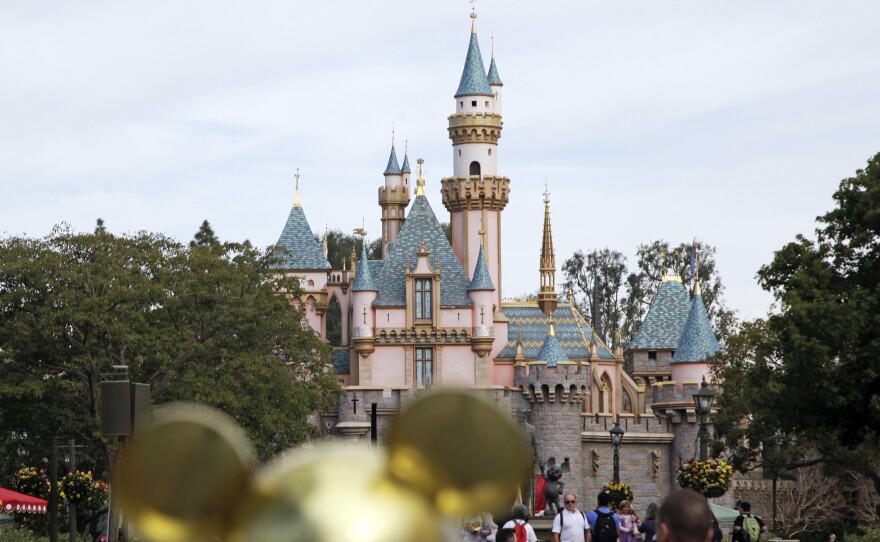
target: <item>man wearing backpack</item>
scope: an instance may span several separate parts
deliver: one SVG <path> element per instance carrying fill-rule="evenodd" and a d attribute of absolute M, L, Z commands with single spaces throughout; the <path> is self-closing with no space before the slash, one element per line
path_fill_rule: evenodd
<path fill-rule="evenodd" d="M 552 542 L 584 542 L 589 540 L 587 517 L 582 511 L 577 510 L 576 505 L 577 501 L 576 497 L 573 493 L 569 492 L 563 496 L 564 507 L 555 517 L 551 529 L 551 538 Z"/>
<path fill-rule="evenodd" d="M 760 517 L 751 515 L 751 506 L 749 502 L 743 501 L 739 504 L 741 515 L 737 517 L 734 523 L 732 541 L 735 542 L 758 542 L 762 533 L 765 533 L 769 530 Z"/>
<path fill-rule="evenodd" d="M 617 542 L 619 539 L 619 518 L 610 508 L 610 496 L 603 491 L 599 493 L 597 500 L 598 502 L 598 507 L 589 513 L 587 517 L 589 526 L 592 536 L 592 542 Z"/>
<path fill-rule="evenodd" d="M 515 504 L 511 510 L 512 519 L 505 523 L 501 529 L 509 529 L 514 532 L 515 542 L 537 542 L 538 540 L 533 528 L 528 522 L 529 516 L 527 507 L 522 504 Z"/>

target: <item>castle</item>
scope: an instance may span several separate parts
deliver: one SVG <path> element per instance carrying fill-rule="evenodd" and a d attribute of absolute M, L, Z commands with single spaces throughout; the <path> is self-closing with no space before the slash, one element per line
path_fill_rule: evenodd
<path fill-rule="evenodd" d="M 525 408 L 535 430 L 539 457 L 568 461 L 572 471 L 564 477 L 567 486 L 589 504 L 604 483 L 611 481 L 612 446 L 609 431 L 617 422 L 624 433 L 620 453 L 620 479 L 633 487 L 639 510 L 673 490 L 676 468 L 695 456 L 698 425 L 692 396 L 709 372 L 706 360 L 719 349 L 697 284 L 691 296 L 678 276 L 666 275 L 634 340 L 627 345 L 603 343 L 572 303 L 558 300 L 549 197 L 545 193 L 542 247 L 539 260 L 539 294 L 536 302 L 507 302 L 502 299 L 502 216 L 510 196 L 511 181 L 497 170 L 499 146 L 502 130 L 502 83 L 493 53 L 486 70 L 477 37 L 474 12 L 462 76 L 454 96 L 455 110 L 447 119 L 453 151 L 452 174 L 439 182 L 443 205 L 449 213 L 451 243 L 424 194 L 427 187 L 419 166 L 414 184 L 408 154 L 400 164 L 393 141 L 378 196 L 382 227 L 382 260 L 369 260 L 365 246 L 341 269 L 332 269 L 324 247 L 310 228 L 298 193 L 277 245 L 285 249 L 279 271 L 300 277 L 303 294 L 292 301 L 303 310 L 310 326 L 326 340 L 328 305 L 337 302 L 341 310 L 342 344 L 333 350 L 332 363 L 345 390 L 337 411 L 319 419 L 323 434 L 356 441 L 370 439 L 371 417 L 376 416 L 380 442 L 394 414 L 417 390 L 437 385 L 478 389 L 512 413 Z"/>

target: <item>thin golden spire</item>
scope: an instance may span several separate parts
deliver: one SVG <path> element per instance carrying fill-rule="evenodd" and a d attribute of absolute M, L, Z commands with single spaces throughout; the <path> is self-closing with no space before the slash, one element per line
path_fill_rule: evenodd
<path fill-rule="evenodd" d="M 477 15 L 475 10 L 476 0 L 469 0 L 472 6 L 472 12 L 470 16 L 472 20 L 472 25 L 471 32 L 472 34 L 476 34 L 476 21 Z"/>
<path fill-rule="evenodd" d="M 558 304 L 558 298 L 555 287 L 555 256 L 553 245 L 550 211 L 549 188 L 545 180 L 544 202 L 545 206 L 542 244 L 539 267 L 540 281 L 540 288 L 538 298 L 538 305 L 542 312 L 549 317 L 553 314 Z M 549 332 L 555 333 L 551 318 L 550 328 Z"/>
<path fill-rule="evenodd" d="M 420 158 L 417 159 L 418 169 L 418 174 L 417 185 L 415 193 L 416 196 L 425 196 L 425 181 L 422 176 L 423 172 L 423 167 L 424 159 Z"/>
<path fill-rule="evenodd" d="M 294 207 L 298 208 L 302 206 L 301 205 L 299 190 L 299 183 L 300 173 L 298 167 L 295 174 L 295 192 Z"/>
<path fill-rule="evenodd" d="M 694 244 L 694 295 L 701 295 L 701 289 L 699 277 L 699 253 L 700 251 L 699 244 L 695 243 Z"/>

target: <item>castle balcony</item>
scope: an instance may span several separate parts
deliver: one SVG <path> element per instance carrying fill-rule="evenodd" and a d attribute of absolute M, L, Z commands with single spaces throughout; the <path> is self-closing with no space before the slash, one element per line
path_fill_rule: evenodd
<path fill-rule="evenodd" d="M 380 186 L 378 189 L 378 199 L 380 204 L 394 204 L 402 206 L 407 206 L 410 201 L 409 187 L 400 187 L 396 186 L 390 187 Z"/>
<path fill-rule="evenodd" d="M 501 136 L 502 124 L 501 116 L 493 113 L 459 114 L 448 116 L 449 124 L 448 128 L 449 136 L 454 144 L 482 142 L 497 143 Z"/>
<path fill-rule="evenodd" d="M 505 208 L 509 200 L 509 190 L 510 179 L 506 177 L 473 175 L 466 177 L 453 177 L 441 179 L 441 192 L 443 204 L 449 212 L 455 212 L 486 209 L 499 212 Z"/>

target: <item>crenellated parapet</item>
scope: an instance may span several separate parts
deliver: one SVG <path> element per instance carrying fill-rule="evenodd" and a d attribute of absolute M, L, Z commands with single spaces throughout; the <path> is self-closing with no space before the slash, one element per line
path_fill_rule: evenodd
<path fill-rule="evenodd" d="M 441 192 L 443 204 L 450 213 L 465 211 L 480 210 L 502 211 L 509 202 L 509 187 L 510 181 L 509 177 L 487 176 L 479 176 L 473 175 L 468 177 L 453 177 L 441 179 Z"/>
<path fill-rule="evenodd" d="M 448 117 L 449 124 L 448 128 L 449 136 L 455 145 L 463 143 L 491 143 L 496 144 L 500 138 L 503 122 L 500 114 L 492 113 L 478 113 L 456 113 Z"/>
<path fill-rule="evenodd" d="M 590 375 L 588 366 L 569 362 L 561 362 L 555 367 L 549 368 L 543 363 L 529 363 L 527 372 L 524 364 L 515 368 L 514 384 L 521 389 L 524 397 L 529 403 L 567 403 L 580 406 L 590 393 Z"/>
<path fill-rule="evenodd" d="M 393 186 L 389 187 L 383 186 L 378 187 L 378 199 L 380 205 L 396 205 L 405 207 L 408 206 L 411 200 L 409 186 Z"/>

